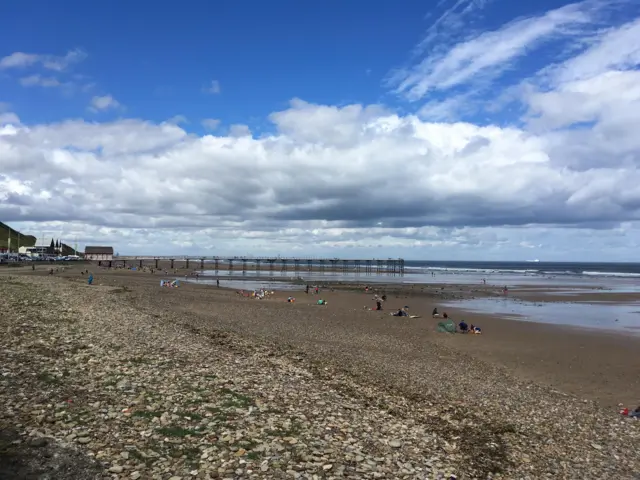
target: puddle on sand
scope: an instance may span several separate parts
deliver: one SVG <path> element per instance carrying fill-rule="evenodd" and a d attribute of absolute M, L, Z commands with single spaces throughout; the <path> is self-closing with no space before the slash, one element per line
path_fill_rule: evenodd
<path fill-rule="evenodd" d="M 612 331 L 640 333 L 640 313 L 637 304 L 584 303 L 534 302 L 521 301 L 508 299 L 478 298 L 446 303 L 448 307 L 462 309 L 479 313 L 506 316 L 515 320 L 599 329 Z"/>
<path fill-rule="evenodd" d="M 262 288 L 275 291 L 303 291 L 306 286 L 284 282 L 252 280 L 233 280 L 224 278 L 220 278 L 220 288 L 229 288 L 237 290 L 258 290 Z M 199 279 L 190 278 L 186 280 L 181 280 L 191 283 L 216 286 L 216 279 L 199 277 Z"/>

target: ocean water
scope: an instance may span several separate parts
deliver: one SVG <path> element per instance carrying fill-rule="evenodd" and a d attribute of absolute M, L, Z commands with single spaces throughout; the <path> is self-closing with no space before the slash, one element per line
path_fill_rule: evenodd
<path fill-rule="evenodd" d="M 445 274 L 457 274 L 461 273 L 484 276 L 502 275 L 535 276 L 541 276 L 547 278 L 552 278 L 568 276 L 573 277 L 611 277 L 640 278 L 640 263 L 613 263 L 541 262 L 534 261 L 522 262 L 492 262 L 470 261 L 405 261 L 405 272 L 411 272 Z"/>
<path fill-rule="evenodd" d="M 255 265 L 248 261 L 247 266 L 251 269 L 244 272 L 236 266 L 235 270 L 203 271 L 202 275 L 206 277 L 213 276 L 221 278 L 228 277 L 238 278 L 257 277 L 282 281 L 291 280 L 300 280 L 306 282 L 336 281 L 370 283 L 463 284 L 481 284 L 486 281 L 488 285 L 513 287 L 522 286 L 533 287 L 537 286 L 576 287 L 592 288 L 599 287 L 621 292 L 636 291 L 640 288 L 640 263 L 614 263 L 486 262 L 440 261 L 405 261 L 405 274 L 375 273 L 367 274 L 363 271 L 358 272 L 351 266 L 348 271 L 329 272 L 305 271 L 306 263 L 300 265 L 300 270 L 295 271 L 292 265 L 288 265 L 287 272 L 277 268 L 270 272 L 264 265 L 260 271 L 255 270 Z M 315 266 L 320 265 L 314 261 Z"/>
<path fill-rule="evenodd" d="M 469 311 L 506 317 L 514 320 L 597 329 L 601 330 L 622 332 L 633 335 L 640 335 L 640 305 L 632 303 L 626 304 L 585 303 L 563 302 L 531 302 L 505 298 L 478 298 L 444 303 L 448 307 L 453 307 Z"/>

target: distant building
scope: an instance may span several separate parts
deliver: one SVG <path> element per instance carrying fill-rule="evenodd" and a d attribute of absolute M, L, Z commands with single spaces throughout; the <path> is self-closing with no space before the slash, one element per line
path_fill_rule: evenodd
<path fill-rule="evenodd" d="M 113 260 L 113 254 L 114 252 L 113 247 L 107 246 L 86 246 L 85 249 L 84 256 L 85 260 L 94 261 L 109 261 Z"/>
<path fill-rule="evenodd" d="M 23 246 L 19 247 L 18 252 L 21 254 L 25 254 L 31 257 L 37 257 L 37 256 L 49 254 L 49 246 L 44 246 L 35 246 L 29 247 Z"/>

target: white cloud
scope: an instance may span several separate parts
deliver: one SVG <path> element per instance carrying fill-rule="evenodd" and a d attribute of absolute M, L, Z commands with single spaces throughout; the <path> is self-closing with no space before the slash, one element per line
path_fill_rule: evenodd
<path fill-rule="evenodd" d="M 58 56 L 47 54 L 36 54 L 20 52 L 13 53 L 0 59 L 0 70 L 5 69 L 18 69 L 32 67 L 37 65 L 49 70 L 60 71 L 66 70 L 71 65 L 83 61 L 88 56 L 85 52 L 79 49 L 68 51 L 64 56 Z"/>
<path fill-rule="evenodd" d="M 408 99 L 413 101 L 421 99 L 433 90 L 446 90 L 472 81 L 477 82 L 479 77 L 492 78 L 496 77 L 511 66 L 512 62 L 522 57 L 542 42 L 564 35 L 574 35 L 584 27 L 592 24 L 593 18 L 590 10 L 585 3 L 568 5 L 536 17 L 520 19 L 509 23 L 497 30 L 484 33 L 455 45 L 445 52 L 436 51 L 428 55 L 414 67 L 396 72 L 391 81 L 397 85 L 396 92 L 405 95 Z"/>
<path fill-rule="evenodd" d="M 38 74 L 35 74 L 30 76 L 21 78 L 20 83 L 24 86 L 56 87 L 58 87 L 62 85 L 60 81 L 54 77 L 44 77 Z"/>
<path fill-rule="evenodd" d="M 0 126 L 2 125 L 11 124 L 15 125 L 20 124 L 20 120 L 19 118 L 15 113 L 11 112 L 4 112 L 0 111 Z"/>
<path fill-rule="evenodd" d="M 116 109 L 120 108 L 121 104 L 114 98 L 110 95 L 105 95 L 103 96 L 94 96 L 91 100 L 90 104 L 89 109 L 95 112 Z"/>
<path fill-rule="evenodd" d="M 254 139 L 243 126 L 229 136 L 195 136 L 172 123 L 155 124 L 132 119 L 106 123 L 64 122 L 51 125 L 0 127 L 0 216 L 8 221 L 58 221 L 64 237 L 79 236 L 89 242 L 109 241 L 122 251 L 179 251 L 171 242 L 191 242 L 190 252 L 205 252 L 212 245 L 227 252 L 279 252 L 342 249 L 358 249 L 362 254 L 380 249 L 405 255 L 427 248 L 450 256 L 453 251 L 479 255 L 530 255 L 547 258 L 554 252 L 554 237 L 576 241 L 572 232 L 592 232 L 598 243 L 583 248 L 601 249 L 613 241 L 618 253 L 635 241 L 633 236 L 607 236 L 590 229 L 629 221 L 633 232 L 640 218 L 640 158 L 623 165 L 610 157 L 588 158 L 589 168 L 579 163 L 568 165 L 565 160 L 572 155 L 571 131 L 534 135 L 518 128 L 482 127 L 467 123 L 429 123 L 412 116 L 402 117 L 375 106 L 321 106 L 294 100 L 290 109 L 271 115 L 277 133 Z M 615 151 L 615 158 L 639 151 L 632 141 L 624 145 L 601 137 L 601 149 Z M 563 230 L 567 224 L 582 227 Z"/>
<path fill-rule="evenodd" d="M 252 133 L 247 125 L 239 124 L 235 124 L 230 126 L 229 131 L 229 136 L 232 137 L 251 137 Z"/>
<path fill-rule="evenodd" d="M 215 119 L 210 118 L 206 119 L 203 119 L 201 123 L 204 128 L 208 130 L 216 130 L 219 126 L 221 122 L 219 119 Z"/>
<path fill-rule="evenodd" d="M 167 120 L 167 123 L 176 124 L 176 125 L 181 124 L 187 124 L 189 123 L 187 118 L 183 115 L 176 115 Z"/>
<path fill-rule="evenodd" d="M 221 93 L 221 89 L 220 82 L 217 80 L 212 80 L 209 85 L 204 88 L 204 92 L 212 94 L 217 94 Z"/>

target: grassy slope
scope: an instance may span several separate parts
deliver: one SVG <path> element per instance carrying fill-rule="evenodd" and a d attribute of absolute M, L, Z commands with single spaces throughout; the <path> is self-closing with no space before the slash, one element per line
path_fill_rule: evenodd
<path fill-rule="evenodd" d="M 26 235 L 13 229 L 4 223 L 0 221 L 0 247 L 8 247 L 8 238 L 11 234 L 11 247 L 12 251 L 16 252 L 19 246 L 34 246 L 37 240 L 35 236 L 30 235 Z M 73 247 L 63 243 L 61 255 L 71 255 L 76 253 L 73 249 Z"/>
<path fill-rule="evenodd" d="M 31 235 L 26 235 L 13 229 L 4 223 L 0 222 L 0 247 L 7 247 L 8 243 L 9 235 L 11 238 L 11 247 L 13 251 L 17 251 L 18 245 L 23 246 L 34 246 L 36 243 L 36 237 Z"/>

